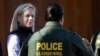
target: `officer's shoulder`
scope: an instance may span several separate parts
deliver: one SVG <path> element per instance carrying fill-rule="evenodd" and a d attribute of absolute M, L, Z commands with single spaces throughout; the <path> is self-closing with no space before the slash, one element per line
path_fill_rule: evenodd
<path fill-rule="evenodd" d="M 30 39 L 30 41 L 33 40 L 31 41 L 36 40 L 37 40 L 41 38 L 41 35 L 38 30 L 37 32 L 33 33 Z"/>
<path fill-rule="evenodd" d="M 68 36 L 69 36 L 70 39 L 77 40 L 81 40 L 82 36 L 81 36 L 77 33 L 67 29 L 64 30 L 66 31 Z"/>

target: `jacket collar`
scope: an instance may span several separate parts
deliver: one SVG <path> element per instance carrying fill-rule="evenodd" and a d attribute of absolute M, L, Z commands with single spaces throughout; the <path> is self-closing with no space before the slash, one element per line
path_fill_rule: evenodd
<path fill-rule="evenodd" d="M 49 21 L 48 23 L 47 21 L 45 27 L 62 27 L 62 25 L 60 23 L 52 21 Z"/>

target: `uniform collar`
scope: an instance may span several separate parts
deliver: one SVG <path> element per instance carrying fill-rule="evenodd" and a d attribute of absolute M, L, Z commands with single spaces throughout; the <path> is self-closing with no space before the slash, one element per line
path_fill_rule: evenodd
<path fill-rule="evenodd" d="M 62 27 L 62 25 L 60 23 L 52 21 L 46 22 L 46 25 L 44 26 L 49 27 Z"/>

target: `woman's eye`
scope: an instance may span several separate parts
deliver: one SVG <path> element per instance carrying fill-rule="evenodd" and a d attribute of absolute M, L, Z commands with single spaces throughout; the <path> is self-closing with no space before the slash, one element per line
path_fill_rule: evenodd
<path fill-rule="evenodd" d="M 35 17 L 33 15 L 30 16 Z"/>
<path fill-rule="evenodd" d="M 26 17 L 29 17 L 31 15 L 26 15 Z"/>
<path fill-rule="evenodd" d="M 25 17 L 31 17 L 29 16 L 34 17 L 34 15 L 33 15 L 25 15 Z"/>

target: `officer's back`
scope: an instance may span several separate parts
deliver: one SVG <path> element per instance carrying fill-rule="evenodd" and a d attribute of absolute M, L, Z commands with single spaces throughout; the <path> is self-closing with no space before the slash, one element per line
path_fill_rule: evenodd
<path fill-rule="evenodd" d="M 34 34 L 33 34 L 28 43 L 28 56 L 89 56 L 88 50 L 87 50 L 82 41 L 80 37 L 74 33 L 68 30 L 66 30 L 62 27 L 64 20 L 63 16 L 64 17 L 63 13 L 64 15 L 64 11 L 62 7 L 58 4 L 50 4 L 47 9 L 47 12 L 45 20 L 46 20 L 46 25 L 39 31 L 38 31 Z"/>

